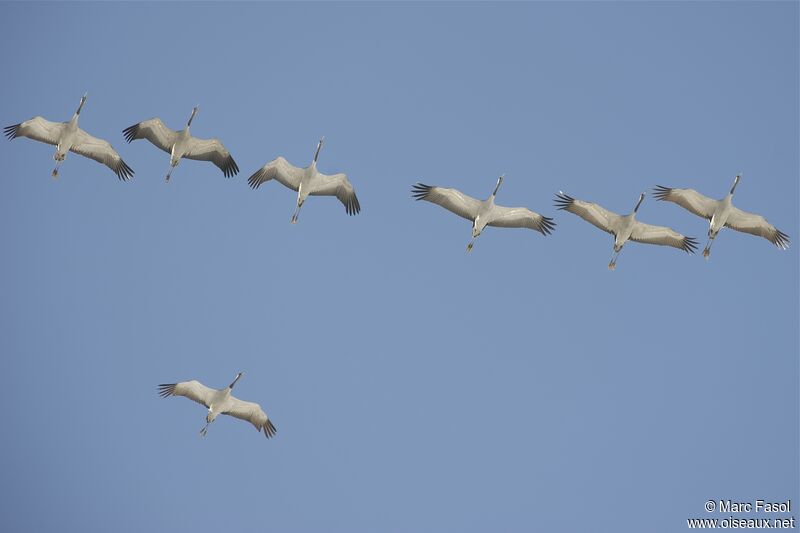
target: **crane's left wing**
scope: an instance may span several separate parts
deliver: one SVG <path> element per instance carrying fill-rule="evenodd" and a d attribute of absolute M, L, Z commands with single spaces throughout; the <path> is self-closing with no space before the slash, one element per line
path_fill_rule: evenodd
<path fill-rule="evenodd" d="M 192 138 L 192 143 L 189 150 L 184 157 L 195 160 L 210 161 L 223 171 L 225 177 L 231 177 L 239 172 L 239 168 L 228 151 L 218 139 L 203 140 L 205 139 Z"/>
<path fill-rule="evenodd" d="M 526 208 L 522 207 L 516 207 L 512 208 L 499 206 L 495 206 L 492 213 L 497 213 L 494 217 L 488 224 L 489 226 L 513 228 L 529 228 L 538 231 L 544 235 L 548 235 L 554 230 L 555 224 L 552 218 L 545 217 Z"/>
<path fill-rule="evenodd" d="M 82 130 L 78 129 L 75 142 L 71 148 L 71 151 L 80 155 L 87 157 L 103 164 L 113 170 L 119 179 L 123 181 L 130 179 L 133 175 L 133 171 L 122 159 L 119 155 L 107 141 L 92 136 Z"/>
<path fill-rule="evenodd" d="M 354 215 L 360 212 L 360 205 L 352 185 L 345 174 L 340 173 L 333 175 L 323 175 L 325 181 L 323 185 L 310 193 L 312 195 L 325 195 L 336 196 L 344 206 L 348 215 Z"/>
<path fill-rule="evenodd" d="M 162 384 L 158 386 L 159 395 L 164 398 L 173 395 L 180 396 L 184 396 L 206 407 L 209 407 L 213 395 L 216 391 L 206 386 L 195 380 L 190 381 L 170 384 Z"/>
<path fill-rule="evenodd" d="M 463 218 L 473 221 L 478 214 L 482 204 L 479 200 L 469 196 L 454 188 L 447 188 L 427 185 L 422 183 L 418 183 L 412 186 L 412 196 L 416 201 L 423 200 L 439 205 Z"/>
<path fill-rule="evenodd" d="M 658 185 L 654 191 L 654 197 L 658 200 L 672 202 L 677 204 L 694 214 L 702 218 L 711 219 L 718 205 L 718 201 L 707 197 L 692 189 L 670 188 Z"/>
<path fill-rule="evenodd" d="M 249 422 L 254 425 L 258 432 L 263 430 L 266 437 L 269 438 L 275 435 L 276 429 L 260 405 L 256 403 L 243 401 L 231 396 L 232 407 L 223 413 Z"/>
<path fill-rule="evenodd" d="M 556 197 L 555 204 L 558 209 L 565 210 L 577 215 L 598 228 L 609 233 L 614 234 L 615 229 L 621 217 L 617 214 L 610 211 L 595 203 L 579 200 L 572 197 L 560 191 Z"/>
<path fill-rule="evenodd" d="M 630 239 L 637 242 L 675 247 L 689 253 L 695 253 L 697 246 L 697 241 L 690 237 L 685 236 L 667 227 L 653 225 L 642 223 L 637 221 L 632 230 Z"/>
<path fill-rule="evenodd" d="M 272 179 L 276 179 L 280 183 L 293 190 L 298 191 L 305 170 L 294 166 L 281 156 L 277 156 L 274 160 L 270 161 L 248 178 L 248 183 L 253 189 L 257 189 L 261 184 Z"/>
<path fill-rule="evenodd" d="M 123 130 L 124 137 L 128 143 L 138 139 L 147 139 L 155 146 L 170 154 L 173 147 L 178 140 L 179 136 L 178 132 L 166 127 L 160 119 L 156 117 L 133 125 Z"/>
<path fill-rule="evenodd" d="M 65 126 L 64 122 L 50 122 L 39 115 L 27 121 L 4 128 L 4 133 L 10 140 L 19 137 L 25 137 L 52 145 L 57 145 Z"/>
<path fill-rule="evenodd" d="M 789 236 L 780 231 L 772 225 L 762 216 L 742 211 L 734 206 L 728 217 L 725 226 L 738 231 L 748 233 L 765 238 L 778 247 L 785 250 L 789 245 Z"/>

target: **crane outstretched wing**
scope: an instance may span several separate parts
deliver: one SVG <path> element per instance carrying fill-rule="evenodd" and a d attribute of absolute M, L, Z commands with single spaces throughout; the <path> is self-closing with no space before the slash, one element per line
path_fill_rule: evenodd
<path fill-rule="evenodd" d="M 4 133 L 10 140 L 19 137 L 25 137 L 52 145 L 57 145 L 60 137 L 66 124 L 62 122 L 50 122 L 39 115 L 27 121 L 4 128 Z"/>
<path fill-rule="evenodd" d="M 577 215 L 600 229 L 609 233 L 614 234 L 613 228 L 621 217 L 597 204 L 576 199 L 560 191 L 556 197 L 555 204 L 558 209 L 565 210 Z"/>
<path fill-rule="evenodd" d="M 252 189 L 256 189 L 265 182 L 274 179 L 288 188 L 297 191 L 303 175 L 304 169 L 293 166 L 283 157 L 279 156 L 265 165 L 248 178 L 248 182 Z"/>
<path fill-rule="evenodd" d="M 165 126 L 159 118 L 153 118 L 133 125 L 123 130 L 126 141 L 130 143 L 134 140 L 141 139 L 148 139 L 152 144 L 166 152 L 171 154 L 172 148 L 178 139 L 178 133 Z"/>
<path fill-rule="evenodd" d="M 277 430 L 259 404 L 240 400 L 234 397 L 231 397 L 232 406 L 227 410 L 222 413 L 228 415 L 250 422 L 259 432 L 263 430 L 266 437 L 270 438 L 275 435 Z"/>
<path fill-rule="evenodd" d="M 763 216 L 749 213 L 733 207 L 727 219 L 725 226 L 738 231 L 747 233 L 765 238 L 778 247 L 785 250 L 789 245 L 789 237 L 769 223 Z"/>
<path fill-rule="evenodd" d="M 184 396 L 206 407 L 209 407 L 213 394 L 217 391 L 206 386 L 195 380 L 169 384 L 162 384 L 158 386 L 158 392 L 161 397 L 167 397 L 172 395 L 179 396 Z"/>
<path fill-rule="evenodd" d="M 693 189 L 687 189 L 669 188 L 658 185 L 653 192 L 653 196 L 658 200 L 672 202 L 677 204 L 694 214 L 702 218 L 711 219 L 717 206 L 717 200 L 712 199 L 705 196 Z"/>
<path fill-rule="evenodd" d="M 665 226 L 659 226 L 642 223 L 637 221 L 632 230 L 630 239 L 637 242 L 659 245 L 669 246 L 680 249 L 688 253 L 695 253 L 697 246 L 697 241 L 690 237 L 685 236 Z"/>
<path fill-rule="evenodd" d="M 107 141 L 92 136 L 80 129 L 77 132 L 75 142 L 71 148 L 71 151 L 78 154 L 92 159 L 105 165 L 115 172 L 118 178 L 123 181 L 130 179 L 133 175 L 133 171 L 122 159 L 119 155 Z"/>
<path fill-rule="evenodd" d="M 218 139 L 211 139 L 207 140 L 192 137 L 188 152 L 183 156 L 193 160 L 210 161 L 223 171 L 224 175 L 229 178 L 238 173 L 239 169 L 229 152 Z"/>
<path fill-rule="evenodd" d="M 481 205 L 480 201 L 467 195 L 453 188 L 446 188 L 417 183 L 412 188 L 412 195 L 416 201 L 423 200 L 431 202 L 441 206 L 457 215 L 469 220 L 474 220 L 478 213 Z"/>
<path fill-rule="evenodd" d="M 333 175 L 321 175 L 325 181 L 322 185 L 310 193 L 312 195 L 325 195 L 336 196 L 344 206 L 348 215 L 354 215 L 360 212 L 360 205 L 352 185 L 347 178 L 346 174 L 340 173 Z"/>
<path fill-rule="evenodd" d="M 500 206 L 495 206 L 493 210 L 494 217 L 488 224 L 489 226 L 513 228 L 529 228 L 538 231 L 544 235 L 550 234 L 555 229 L 555 223 L 552 218 L 546 217 L 534 212 L 529 209 L 522 207 L 516 207 L 512 208 Z"/>

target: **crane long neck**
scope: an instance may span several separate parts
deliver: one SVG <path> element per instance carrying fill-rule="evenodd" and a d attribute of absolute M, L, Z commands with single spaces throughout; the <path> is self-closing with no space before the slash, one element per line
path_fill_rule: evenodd
<path fill-rule="evenodd" d="M 81 99 L 79 105 L 79 106 L 76 111 L 75 114 L 76 117 L 80 115 L 82 108 L 85 102 L 87 97 L 84 95 Z"/>
<path fill-rule="evenodd" d="M 323 140 L 320 140 L 316 149 L 313 161 L 315 163 L 317 162 L 320 151 L 323 144 Z"/>
<path fill-rule="evenodd" d="M 637 212 L 645 197 L 644 193 L 642 194 L 641 194 L 639 199 L 633 211 L 634 214 L 637 213 Z"/>
<path fill-rule="evenodd" d="M 735 189 L 739 183 L 740 177 L 738 174 L 735 178 L 735 179 L 729 194 L 732 195 L 734 194 Z"/>
<path fill-rule="evenodd" d="M 192 112 L 186 126 L 187 130 L 190 127 L 193 120 L 197 112 L 197 107 L 196 107 L 194 108 L 193 108 Z"/>
<path fill-rule="evenodd" d="M 503 181 L 504 177 L 505 176 L 501 175 L 498 180 L 495 188 L 492 194 L 492 198 L 494 198 L 496 195 Z"/>
<path fill-rule="evenodd" d="M 240 379 L 242 374 L 240 372 L 229 386 L 230 390 L 231 389 L 235 386 L 236 382 Z"/>

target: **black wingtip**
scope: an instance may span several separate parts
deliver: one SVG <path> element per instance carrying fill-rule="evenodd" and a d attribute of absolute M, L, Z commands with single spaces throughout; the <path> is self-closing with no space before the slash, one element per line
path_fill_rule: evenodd
<path fill-rule="evenodd" d="M 175 390 L 176 384 L 162 384 L 158 385 L 158 394 L 163 398 L 173 395 Z"/>
<path fill-rule="evenodd" d="M 4 133 L 9 140 L 19 137 L 19 130 L 21 123 L 19 124 L 12 125 L 4 128 Z"/>
<path fill-rule="evenodd" d="M 773 244 L 779 248 L 784 250 L 788 249 L 790 242 L 789 236 L 781 231 L 776 229 L 775 234 L 772 240 Z"/>
<path fill-rule="evenodd" d="M 123 130 L 123 132 L 126 142 L 130 143 L 133 139 L 134 140 L 138 138 L 139 124 L 137 123 Z"/>
<path fill-rule="evenodd" d="M 553 218 L 542 216 L 542 220 L 540 223 L 541 233 L 546 236 L 550 234 L 554 231 L 556 224 Z"/>
<path fill-rule="evenodd" d="M 272 423 L 271 420 L 268 419 L 266 423 L 264 424 L 263 429 L 266 438 L 271 438 L 275 435 L 277 431 L 275 427 Z"/>
<path fill-rule="evenodd" d="M 682 245 L 682 249 L 686 252 L 692 254 L 696 252 L 698 246 L 698 242 L 694 238 L 690 237 L 684 237 Z"/>
<path fill-rule="evenodd" d="M 562 192 L 558 192 L 556 196 L 554 201 L 557 208 L 561 210 L 565 210 L 570 207 L 575 200 L 574 198 Z"/>
<path fill-rule="evenodd" d="M 346 211 L 348 215 L 353 216 L 359 213 L 361 209 L 360 204 L 357 197 L 354 193 L 345 205 Z"/>
<path fill-rule="evenodd" d="M 226 178 L 230 178 L 237 174 L 239 170 L 238 166 L 230 154 L 224 162 L 222 170 Z"/>
<path fill-rule="evenodd" d="M 419 182 L 417 184 L 413 185 L 411 190 L 412 196 L 417 201 L 426 199 L 433 187 Z"/>
<path fill-rule="evenodd" d="M 671 193 L 672 189 L 659 185 L 657 185 L 653 190 L 653 197 L 660 201 L 666 200 L 667 196 Z"/>
<path fill-rule="evenodd" d="M 263 168 L 261 168 L 258 170 L 249 177 L 247 181 L 250 187 L 255 190 L 261 185 L 260 177 L 261 177 L 264 171 Z"/>
<path fill-rule="evenodd" d="M 122 159 L 114 170 L 117 176 L 120 181 L 127 181 L 133 177 L 134 172 Z"/>

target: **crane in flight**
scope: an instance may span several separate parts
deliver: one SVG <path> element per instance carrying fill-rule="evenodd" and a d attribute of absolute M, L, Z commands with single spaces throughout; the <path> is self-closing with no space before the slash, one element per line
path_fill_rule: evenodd
<path fill-rule="evenodd" d="M 230 178 L 239 172 L 239 168 L 229 152 L 218 139 L 201 139 L 190 135 L 190 126 L 200 107 L 195 105 L 185 128 L 179 132 L 167 128 L 159 118 L 149 119 L 133 125 L 122 131 L 128 143 L 138 139 L 147 139 L 155 146 L 170 154 L 170 166 L 166 175 L 166 181 L 169 182 L 173 170 L 179 163 L 182 158 L 212 162 L 221 170 L 226 178 Z"/>
<path fill-rule="evenodd" d="M 472 239 L 467 246 L 467 252 L 471 252 L 475 241 L 481 234 L 486 226 L 513 228 L 528 228 L 539 232 L 546 236 L 554 230 L 555 224 L 552 218 L 546 217 L 523 207 L 507 207 L 496 205 L 494 200 L 505 176 L 501 175 L 498 179 L 495 189 L 487 199 L 482 201 L 469 196 L 454 188 L 446 188 L 418 183 L 412 187 L 412 197 L 417 201 L 424 200 L 438 205 L 459 216 L 472 222 Z"/>
<path fill-rule="evenodd" d="M 573 213 L 602 230 L 614 236 L 615 240 L 611 259 L 607 267 L 611 270 L 615 269 L 618 256 L 626 242 L 630 240 L 643 243 L 669 246 L 680 249 L 688 253 L 694 253 L 698 244 L 695 239 L 683 235 L 665 226 L 658 226 L 642 223 L 635 219 L 636 214 L 646 195 L 642 192 L 632 213 L 624 216 L 612 212 L 595 203 L 576 199 L 560 191 L 556 197 L 556 206 L 560 209 Z"/>
<path fill-rule="evenodd" d="M 280 156 L 266 164 L 249 177 L 248 182 L 252 189 L 256 189 L 265 182 L 274 179 L 286 187 L 297 192 L 296 209 L 291 219 L 292 224 L 296 223 L 302 206 L 309 195 L 320 196 L 335 196 L 344 206 L 347 214 L 351 216 L 360 213 L 360 205 L 352 185 L 344 173 L 329 175 L 321 173 L 317 170 L 317 160 L 324 141 L 324 137 L 319 140 L 311 165 L 301 168 L 293 166 L 284 158 Z"/>
<path fill-rule="evenodd" d="M 267 415 L 259 404 L 240 400 L 231 395 L 232 389 L 244 373 L 239 372 L 232 383 L 227 387 L 217 390 L 207 387 L 195 380 L 169 384 L 162 384 L 158 386 L 159 395 L 165 398 L 169 396 L 184 396 L 206 407 L 208 411 L 206 418 L 206 425 L 201 429 L 200 434 L 206 436 L 209 425 L 221 414 L 226 414 L 250 422 L 259 432 L 263 431 L 265 436 L 269 438 L 275 435 L 276 429 Z"/>
<path fill-rule="evenodd" d="M 741 174 L 736 174 L 732 187 L 725 197 L 719 200 L 709 198 L 692 189 L 669 188 L 658 185 L 654 191 L 656 199 L 675 203 L 692 213 L 698 216 L 709 220 L 708 240 L 703 253 L 704 257 L 708 259 L 713 242 L 720 230 L 725 227 L 765 238 L 780 249 L 786 250 L 789 245 L 789 237 L 771 224 L 762 216 L 740 210 L 732 205 L 732 198 L 735 190 L 741 178 Z"/>
<path fill-rule="evenodd" d="M 132 177 L 134 172 L 107 141 L 92 136 L 78 127 L 78 122 L 81 111 L 87 99 L 88 94 L 84 94 L 80 100 L 80 104 L 70 120 L 66 122 L 52 122 L 38 116 L 24 122 L 3 128 L 5 134 L 10 140 L 19 137 L 26 137 L 41 142 L 57 146 L 54 156 L 56 164 L 52 172 L 53 179 L 58 176 L 59 168 L 70 151 L 94 160 L 107 166 L 116 174 L 119 180 L 126 181 Z"/>

